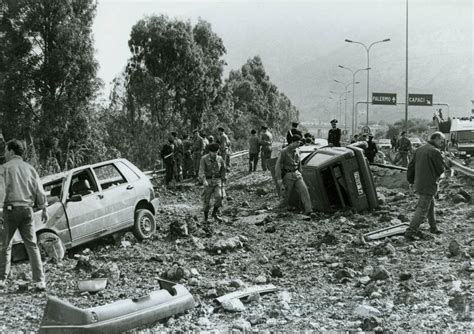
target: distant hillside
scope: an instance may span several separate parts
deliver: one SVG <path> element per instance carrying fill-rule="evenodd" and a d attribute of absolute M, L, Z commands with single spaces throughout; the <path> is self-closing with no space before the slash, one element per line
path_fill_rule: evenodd
<path fill-rule="evenodd" d="M 269 71 L 273 81 L 289 96 L 295 106 L 299 108 L 302 120 L 327 119 L 331 112 L 335 114 L 337 98 L 333 100 L 328 99 L 330 90 L 344 91 L 342 85 L 335 83 L 334 79 L 345 82 L 352 82 L 352 76 L 349 71 L 337 68 L 338 64 L 355 68 L 363 68 L 366 61 L 365 54 L 362 47 L 341 43 L 341 48 L 329 52 L 326 56 L 316 58 L 283 70 L 279 68 L 277 72 Z M 469 113 L 474 90 L 472 80 L 474 76 L 472 54 L 462 55 L 449 52 L 452 41 L 449 36 L 456 36 L 456 31 L 445 32 L 443 36 L 436 35 L 429 37 L 437 41 L 437 48 L 426 51 L 422 46 L 414 46 L 409 49 L 409 93 L 433 94 L 435 103 L 446 103 L 450 105 L 451 115 L 461 115 Z M 393 50 L 394 44 L 390 42 L 375 46 L 371 51 L 370 92 L 384 92 L 397 93 L 398 102 L 404 102 L 405 88 L 405 62 L 404 49 Z M 391 122 L 404 118 L 404 105 L 394 107 L 382 106 L 371 106 L 371 119 Z M 366 71 L 357 73 L 356 81 L 361 81 L 356 87 L 356 101 L 366 101 Z M 428 107 L 409 107 L 409 117 L 430 118 L 435 109 Z M 360 119 L 365 120 L 365 107 L 360 107 Z M 349 94 L 348 111 L 351 111 L 352 94 Z M 434 57 L 426 56 L 427 52 L 436 53 Z M 354 59 L 348 59 L 347 54 L 354 54 Z"/>

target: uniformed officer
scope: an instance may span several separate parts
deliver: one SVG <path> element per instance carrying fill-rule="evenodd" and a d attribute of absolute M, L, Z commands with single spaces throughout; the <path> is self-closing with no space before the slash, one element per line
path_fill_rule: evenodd
<path fill-rule="evenodd" d="M 293 189 L 295 189 L 303 204 L 304 208 L 304 214 L 310 215 L 312 211 L 312 206 L 310 196 L 308 190 L 301 173 L 301 161 L 300 154 L 298 150 L 302 138 L 298 135 L 294 135 L 291 139 L 291 143 L 281 151 L 275 166 L 275 173 L 279 188 L 280 189 L 283 184 L 286 191 L 284 202 L 284 204 L 288 205 Z"/>
<path fill-rule="evenodd" d="M 226 168 L 224 159 L 216 154 L 219 149 L 219 144 L 215 143 L 211 143 L 209 146 L 209 154 L 203 156 L 200 161 L 199 177 L 204 187 L 202 195 L 204 218 L 205 222 L 207 222 L 211 205 L 210 204 L 211 197 L 214 197 L 214 207 L 212 213 L 212 217 L 218 222 L 222 222 L 222 219 L 219 215 L 219 209 L 222 205 L 223 193 L 226 180 Z"/>
<path fill-rule="evenodd" d="M 341 136 L 341 131 L 338 127 L 337 129 L 337 123 L 338 123 L 337 119 L 333 119 L 330 123 L 332 128 L 329 130 L 328 135 L 328 140 L 329 146 L 339 147 L 341 146 L 340 142 Z"/>
<path fill-rule="evenodd" d="M 302 132 L 298 129 L 297 128 L 299 123 L 297 122 L 292 122 L 292 128 L 289 130 L 288 131 L 286 137 L 288 145 L 290 144 L 292 139 L 290 138 L 295 135 L 299 135 L 301 139 L 303 136 Z"/>

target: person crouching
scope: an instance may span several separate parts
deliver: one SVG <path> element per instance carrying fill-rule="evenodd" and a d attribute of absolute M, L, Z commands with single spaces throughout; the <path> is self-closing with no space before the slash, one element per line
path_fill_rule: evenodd
<path fill-rule="evenodd" d="M 216 155 L 219 149 L 219 144 L 215 143 L 208 144 L 209 153 L 203 156 L 200 161 L 199 176 L 204 188 L 202 195 L 204 217 L 204 221 L 208 223 L 208 219 L 210 208 L 210 201 L 212 196 L 214 196 L 214 207 L 212 213 L 212 217 L 218 222 L 222 222 L 222 219 L 219 215 L 219 209 L 222 205 L 223 194 L 223 190 L 226 180 L 226 167 L 224 159 L 220 156 Z"/>

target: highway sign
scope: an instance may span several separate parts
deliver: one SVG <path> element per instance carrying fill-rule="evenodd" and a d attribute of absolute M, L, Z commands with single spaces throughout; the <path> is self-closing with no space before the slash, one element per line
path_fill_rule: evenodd
<path fill-rule="evenodd" d="M 431 94 L 409 94 L 409 99 L 408 97 L 409 105 L 416 106 L 432 106 L 433 100 L 433 95 Z"/>
<path fill-rule="evenodd" d="M 372 104 L 377 105 L 396 105 L 397 101 L 397 99 L 396 94 L 390 93 L 377 93 L 373 92 L 372 95 Z"/>

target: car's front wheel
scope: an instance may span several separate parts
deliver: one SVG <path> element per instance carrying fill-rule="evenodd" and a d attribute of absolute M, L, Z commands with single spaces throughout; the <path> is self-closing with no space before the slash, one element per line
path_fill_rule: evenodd
<path fill-rule="evenodd" d="M 141 241 L 142 240 L 150 238 L 156 231 L 156 223 L 155 219 L 153 215 L 149 210 L 145 209 L 140 209 L 135 212 L 135 220 L 133 229 L 133 233 L 136 238 Z"/>

